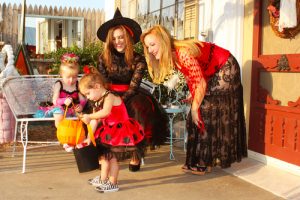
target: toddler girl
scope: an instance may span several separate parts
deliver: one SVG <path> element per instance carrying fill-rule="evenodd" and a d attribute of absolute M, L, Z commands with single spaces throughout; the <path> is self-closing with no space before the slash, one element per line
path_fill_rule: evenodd
<path fill-rule="evenodd" d="M 66 107 L 67 107 L 67 117 L 75 117 L 77 112 L 81 112 L 86 102 L 85 98 L 79 93 L 78 86 L 78 79 L 79 67 L 78 63 L 79 57 L 72 53 L 65 53 L 61 59 L 61 63 L 59 71 L 62 79 L 57 81 L 54 86 L 53 95 L 52 102 L 53 100 L 54 109 L 52 109 L 54 119 L 56 128 L 61 120 L 62 121 Z M 73 147 L 72 147 L 67 144 L 62 145 L 68 152 L 72 151 Z"/>
<path fill-rule="evenodd" d="M 118 182 L 117 184 L 119 169 L 118 160 L 130 157 L 132 154 L 137 155 L 140 159 L 145 151 L 144 132 L 140 124 L 133 119 L 129 118 L 125 105 L 120 96 L 117 95 L 108 90 L 102 76 L 98 73 L 96 69 L 92 68 L 89 74 L 84 75 L 80 81 L 79 88 L 81 93 L 94 103 L 94 109 L 92 114 L 85 114 L 81 115 L 82 121 L 90 124 L 93 130 L 99 152 L 99 161 L 101 164 L 101 173 L 97 184 L 93 184 L 100 193 L 119 191 Z M 85 143 L 90 143 L 89 137 Z M 100 126 L 97 125 L 101 122 Z"/>

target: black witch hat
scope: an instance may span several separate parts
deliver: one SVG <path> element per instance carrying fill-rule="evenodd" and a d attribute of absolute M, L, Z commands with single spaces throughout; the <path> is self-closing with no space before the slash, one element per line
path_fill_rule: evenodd
<path fill-rule="evenodd" d="M 117 8 L 114 15 L 113 19 L 110 20 L 102 24 L 99 28 L 97 32 L 97 35 L 100 40 L 104 42 L 106 41 L 106 39 L 109 29 L 116 26 L 121 25 L 125 26 L 126 30 L 129 32 L 133 39 L 134 43 L 136 43 L 140 40 L 140 36 L 142 32 L 140 25 L 135 21 L 129 18 L 123 17 L 119 9 L 120 8 Z"/>

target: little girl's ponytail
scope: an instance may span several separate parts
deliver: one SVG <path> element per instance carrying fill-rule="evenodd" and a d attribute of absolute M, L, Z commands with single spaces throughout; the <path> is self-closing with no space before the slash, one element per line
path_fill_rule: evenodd
<path fill-rule="evenodd" d="M 81 90 L 85 88 L 87 89 L 94 88 L 95 84 L 99 84 L 103 86 L 103 87 L 107 89 L 108 87 L 108 86 L 104 78 L 100 73 L 95 67 L 84 66 L 83 70 L 85 74 L 84 75 L 81 79 L 79 83 L 79 89 Z"/>
<path fill-rule="evenodd" d="M 90 70 L 91 73 L 94 74 L 99 74 L 100 75 L 99 71 L 94 67 L 91 67 Z"/>

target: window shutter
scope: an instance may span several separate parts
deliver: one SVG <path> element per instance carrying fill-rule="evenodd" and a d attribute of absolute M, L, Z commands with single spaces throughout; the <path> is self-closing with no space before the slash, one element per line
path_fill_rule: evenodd
<path fill-rule="evenodd" d="M 196 19 L 196 6 L 195 4 L 189 5 L 186 4 L 185 8 L 184 21 L 184 39 L 196 38 Z"/>

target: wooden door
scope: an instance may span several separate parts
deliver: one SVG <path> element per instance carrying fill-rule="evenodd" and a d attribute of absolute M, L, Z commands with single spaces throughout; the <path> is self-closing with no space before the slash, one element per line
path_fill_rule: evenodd
<path fill-rule="evenodd" d="M 300 33 L 291 39 L 284 39 L 276 36 L 270 26 L 270 21 L 267 8 L 270 2 L 266 1 L 255 0 L 254 19 L 253 46 L 253 53 L 251 85 L 251 104 L 250 115 L 249 138 L 249 149 L 256 152 L 290 163 L 300 166 L 300 73 Z M 278 88 L 281 88 L 281 92 L 278 92 Z M 275 94 L 278 96 L 275 98 Z"/>

